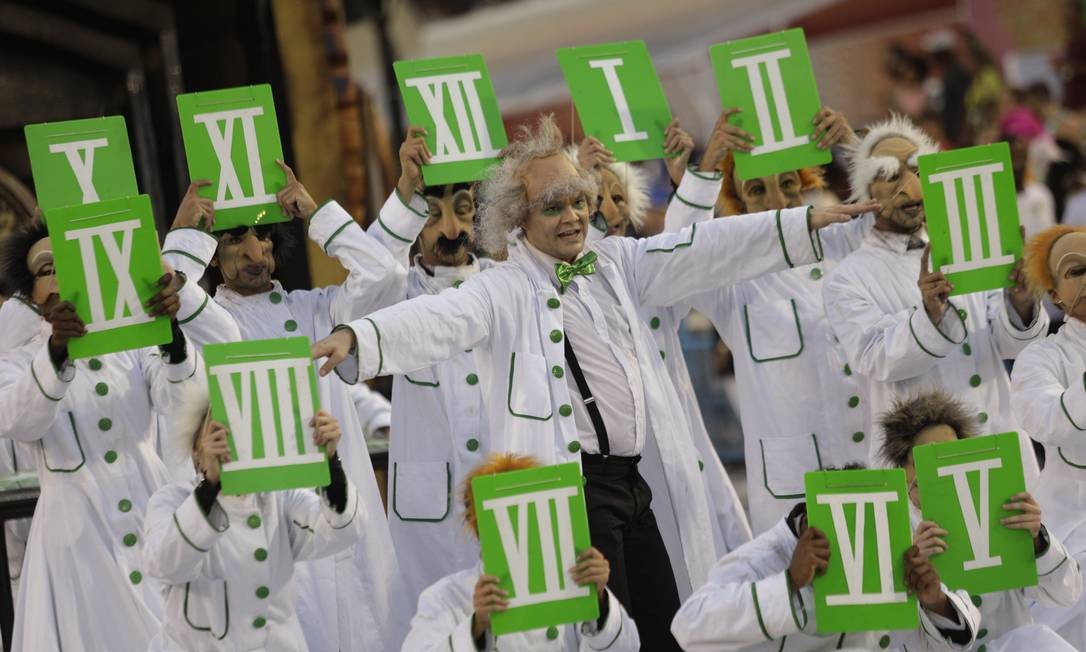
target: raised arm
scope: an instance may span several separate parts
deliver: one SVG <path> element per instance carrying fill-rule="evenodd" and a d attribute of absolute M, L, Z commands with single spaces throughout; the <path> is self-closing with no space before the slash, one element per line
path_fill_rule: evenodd
<path fill-rule="evenodd" d="M 402 647 L 402 652 L 478 652 L 472 634 L 472 622 L 473 614 L 469 609 L 465 609 L 455 601 L 457 588 L 447 580 L 442 580 L 428 588 L 420 595 L 416 612 L 410 623 L 410 629 Z"/>
<path fill-rule="evenodd" d="M 367 230 L 368 234 L 387 248 L 397 262 L 407 270 L 410 266 L 410 249 L 429 218 L 427 202 L 421 194 L 423 183 L 420 166 L 429 162 L 430 154 L 425 141 L 426 130 L 416 126 L 410 126 L 406 137 L 399 150 L 399 158 L 401 173 L 397 185 L 380 210 L 378 217 Z"/>
<path fill-rule="evenodd" d="M 209 553 L 229 527 L 229 519 L 216 500 L 212 500 L 208 513 L 204 512 L 196 493 L 181 485 L 169 485 L 156 492 L 149 501 L 144 519 L 143 546 L 144 565 L 149 575 L 168 584 L 181 584 L 198 579 L 202 574 L 203 564 Z"/>
<path fill-rule="evenodd" d="M 1015 359 L 1031 342 L 1041 339 L 1047 335 L 1049 324 L 1049 316 L 1040 301 L 1036 300 L 1027 286 L 1025 273 L 1021 269 L 1023 262 L 1019 260 L 1011 275 L 1014 286 L 1003 290 L 991 291 L 987 293 L 987 315 L 990 329 L 994 335 L 998 351 L 1002 359 Z"/>
<path fill-rule="evenodd" d="M 1086 431 L 1086 378 L 1076 373 L 1065 379 L 1061 363 L 1062 355 L 1056 347 L 1037 344 L 1027 348 L 1016 361 L 1011 376 L 1011 404 L 1015 415 L 1022 427 L 1031 437 L 1044 444 L 1058 447 L 1081 439 Z"/>

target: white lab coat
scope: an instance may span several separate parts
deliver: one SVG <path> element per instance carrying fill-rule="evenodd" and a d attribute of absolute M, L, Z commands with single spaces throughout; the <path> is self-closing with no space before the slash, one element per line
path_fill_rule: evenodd
<path fill-rule="evenodd" d="M 1046 463 L 1036 494 L 1052 536 L 1062 540 L 1071 554 L 1080 564 L 1086 562 L 1086 443 L 1082 436 L 1086 426 L 1086 388 L 1083 380 L 1086 373 L 1086 324 L 1070 317 L 1055 334 L 1032 344 L 1020 354 L 1012 373 L 1012 405 L 1020 423 L 1046 448 Z M 1073 608 L 1052 609 L 1036 608 L 1034 614 L 1036 621 L 1049 625 L 1079 649 L 1086 649 L 1086 598 L 1081 598 Z"/>
<path fill-rule="evenodd" d="M 477 539 L 465 529 L 463 504 L 458 497 L 467 473 L 483 462 L 492 450 L 480 380 L 483 374 L 472 350 L 458 352 L 448 360 L 404 374 L 394 375 L 392 395 L 393 403 L 387 492 L 389 525 L 401 567 L 403 588 L 410 604 L 415 605 L 421 592 L 439 579 L 474 564 L 480 556 Z M 417 194 L 406 205 L 393 190 L 368 233 L 383 244 L 398 262 L 408 267 L 409 250 L 428 219 L 427 202 Z M 450 291 L 481 270 L 493 266 L 493 260 L 474 258 L 469 265 L 436 268 L 429 273 L 417 259 L 408 268 L 404 299 Z"/>
<path fill-rule="evenodd" d="M 894 401 L 934 387 L 948 391 L 974 411 L 982 435 L 1018 431 L 1028 486 L 1032 487 L 1039 473 L 1030 440 L 1010 409 L 1010 383 L 1002 361 L 1015 358 L 1030 342 L 1044 337 L 1050 320 L 1039 303 L 1035 305 L 1033 323 L 1025 326 L 1001 290 L 953 296 L 938 328 L 927 318 L 918 284 L 922 248 L 906 249 L 910 236 L 873 230 L 866 235 L 862 246 L 844 259 L 824 280 L 825 311 L 853 372 L 861 375 L 866 383 L 866 402 L 857 397 L 866 417 L 865 433 L 875 433 L 871 442 L 871 465 L 883 466 L 878 454 L 884 440 L 877 421 Z"/>
<path fill-rule="evenodd" d="M 417 612 L 411 622 L 411 629 L 401 652 L 477 652 L 471 631 L 472 625 L 474 587 L 483 570 L 477 561 L 475 566 L 442 578 L 424 591 L 419 599 Z M 595 622 L 570 624 L 494 637 L 487 632 L 485 651 L 533 652 L 540 651 L 590 652 L 606 650 L 610 652 L 635 652 L 640 649 L 639 635 L 634 622 L 613 594 L 608 590 L 608 616 L 602 628 L 597 629 Z"/>
<path fill-rule="evenodd" d="M 26 442 L 34 451 L 42 490 L 30 531 L 15 615 L 14 650 L 144 650 L 157 629 L 162 612 L 162 585 L 144 575 L 141 532 L 145 507 L 153 492 L 168 481 L 166 468 L 155 450 L 156 415 L 172 428 L 171 438 L 191 437 L 197 425 L 177 412 L 183 404 L 208 400 L 198 352 L 190 343 L 184 362 L 165 364 L 157 346 L 73 361 L 57 372 L 49 357 L 46 328 L 33 341 L 0 356 L 0 437 Z"/>
<path fill-rule="evenodd" d="M 689 652 L 725 652 L 742 650 L 748 652 L 819 652 L 854 647 L 869 650 L 888 648 L 892 644 L 914 650 L 969 649 L 938 637 L 937 623 L 946 624 L 947 620 L 919 609 L 921 626 L 916 631 L 882 631 L 824 634 L 818 633 L 815 616 L 813 588 L 807 585 L 798 592 L 791 592 L 786 574 L 798 540 L 783 518 L 773 527 L 719 561 L 712 571 L 708 582 L 684 603 L 673 620 L 672 632 L 682 647 Z M 974 639 L 980 625 L 980 615 L 964 591 L 950 591 L 943 586 L 949 601 L 958 614 L 958 621 L 969 629 Z"/>
<path fill-rule="evenodd" d="M 822 302 L 822 277 L 861 243 L 865 233 L 870 232 L 874 217 L 867 215 L 846 224 L 834 225 L 818 232 L 823 254 L 821 262 L 797 266 L 698 295 L 690 300 L 692 307 L 709 318 L 732 353 L 739 395 L 738 409 L 743 432 L 748 502 L 754 534 L 770 529 L 804 496 L 803 479 L 805 472 L 830 467 L 840 468 L 852 462 L 867 462 L 870 437 L 864 430 L 863 411 L 849 407 L 849 398 L 863 394 L 858 377 L 852 374 L 831 331 Z M 712 204 L 720 189 L 720 179 L 687 173 L 667 211 L 666 228 L 670 231 L 712 218 Z"/>
<path fill-rule="evenodd" d="M 363 534 L 369 521 L 382 515 L 367 514 L 348 479 L 346 507 L 340 514 L 313 490 L 292 490 L 233 496 L 219 495 L 209 514 L 205 516 L 194 495 L 196 480 L 159 489 L 149 502 L 144 533 L 144 559 L 148 574 L 160 579 L 167 587 L 165 613 L 161 629 L 149 647 L 154 652 L 262 650 L 268 652 L 308 650 L 295 609 L 295 589 L 292 577 L 296 561 L 324 557 L 349 549 Z"/>
<path fill-rule="evenodd" d="M 402 298 L 405 271 L 378 242 L 367 236 L 335 201 L 322 205 L 310 219 L 308 234 L 326 253 L 337 258 L 349 272 L 342 286 L 286 292 L 276 280 L 271 292 L 244 297 L 220 285 L 213 300 L 196 308 L 183 296 L 181 314 L 186 314 L 184 328 L 200 328 L 207 338 L 198 342 L 230 341 L 234 334 L 216 335 L 219 319 L 207 309 L 213 304 L 222 307 L 235 323 L 241 340 L 304 336 L 314 341 L 329 334 L 333 326 Z M 310 649 L 314 651 L 396 649 L 405 635 L 410 608 L 400 585 L 399 566 L 385 520 L 371 519 L 365 537 L 350 549 L 331 558 L 297 564 L 294 583 L 298 591 L 298 614 Z M 348 476 L 357 488 L 366 513 L 381 514 L 383 506 L 365 441 L 352 389 L 333 376 L 317 379 L 321 406 L 337 418 L 344 436 L 337 448 Z M 203 275 L 202 263 L 210 261 L 218 244 L 215 238 L 197 229 L 175 229 L 168 234 L 163 248 L 169 263 L 184 269 L 191 279 Z"/>
<path fill-rule="evenodd" d="M 455 291 L 417 297 L 349 324 L 357 338 L 357 355 L 342 362 L 336 369 L 349 382 L 389 373 L 408 373 L 437 364 L 471 348 L 475 350 L 489 418 L 491 449 L 533 454 L 544 464 L 580 461 L 580 444 L 572 413 L 567 380 L 551 369 L 565 366 L 561 298 L 547 271 L 523 246 L 511 247 L 509 261 L 475 275 Z M 605 238 L 590 245 L 599 255 L 593 277 L 577 277 L 576 283 L 606 282 L 618 300 L 632 334 L 645 391 L 633 399 L 659 449 L 667 482 L 651 486 L 656 501 L 685 506 L 676 511 L 682 558 L 672 553 L 672 566 L 687 571 L 675 573 L 681 597 L 703 583 L 713 562 L 713 539 L 703 483 L 682 406 L 649 328 L 637 314 L 642 306 L 671 306 L 698 292 L 784 267 L 785 247 L 794 260 L 806 262 L 815 258 L 803 208 L 712 223 L 645 239 Z M 603 332 L 601 309 L 588 305 L 598 331 Z"/>

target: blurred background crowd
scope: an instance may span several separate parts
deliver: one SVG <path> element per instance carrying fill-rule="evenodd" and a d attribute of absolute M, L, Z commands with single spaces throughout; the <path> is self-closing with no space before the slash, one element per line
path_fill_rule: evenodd
<path fill-rule="evenodd" d="M 179 93 L 267 82 L 273 85 L 285 155 L 314 196 L 333 196 L 366 226 L 397 179 L 395 150 L 406 127 L 391 67 L 393 60 L 474 53 L 485 57 L 509 133 L 542 112 L 554 113 L 571 142 L 583 136 L 553 52 L 559 47 L 635 39 L 646 40 L 674 114 L 699 143 L 704 143 L 721 107 L 707 49 L 717 42 L 793 27 L 805 29 L 823 103 L 844 112 L 855 129 L 895 111 L 911 117 L 947 148 L 1005 140 L 1011 143 L 1022 221 L 1028 234 L 1055 223 L 1086 224 L 1086 10 L 1084 0 L 722 0 L 187 0 L 0 0 L 0 232 L 31 218 L 35 202 L 22 130 L 23 124 L 116 114 L 126 116 L 141 190 L 151 195 L 162 234 L 188 182 L 173 98 Z M 742 440 L 731 397 L 735 392 L 729 357 L 708 321 L 692 314 L 681 332 L 695 388 L 718 450 L 741 484 Z M 338 265 L 314 247 L 300 252 L 278 274 L 288 289 L 336 283 L 344 276 Z M 659 228 L 671 188 L 661 163 L 651 165 L 655 178 L 651 223 Z M 846 198 L 844 163 L 839 151 L 827 170 L 828 192 Z"/>

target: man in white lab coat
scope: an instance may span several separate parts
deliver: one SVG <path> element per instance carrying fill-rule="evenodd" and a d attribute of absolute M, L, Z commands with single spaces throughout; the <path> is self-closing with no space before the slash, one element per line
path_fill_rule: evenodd
<path fill-rule="evenodd" d="M 212 300 L 182 300 L 182 327 L 203 332 L 197 343 L 304 336 L 313 341 L 329 332 L 336 323 L 351 319 L 401 299 L 405 273 L 385 247 L 366 234 L 334 200 L 318 207 L 287 165 L 288 184 L 276 197 L 288 216 L 306 223 L 309 238 L 346 268 L 349 274 L 341 285 L 309 290 L 286 291 L 274 277 L 276 266 L 289 254 L 290 238 L 285 224 L 242 227 L 210 234 L 215 212 L 210 202 L 195 195 L 202 181 L 193 184 L 164 243 L 164 256 L 194 280 L 202 277 L 207 265 L 218 267 L 223 279 Z M 295 582 L 298 589 L 298 611 L 309 648 L 316 650 L 348 650 L 395 649 L 403 640 L 410 608 L 400 584 L 398 562 L 385 520 L 375 519 L 370 523 L 365 537 L 349 550 L 328 559 L 298 564 Z M 348 434 L 339 447 L 345 471 L 352 480 L 368 514 L 382 513 L 383 506 L 364 438 L 357 408 L 358 390 L 330 377 L 317 381 L 322 404 Z M 212 304 L 231 318 L 235 325 L 233 334 L 221 326 Z"/>
<path fill-rule="evenodd" d="M 402 573 L 402 589 L 413 606 L 422 590 L 440 578 L 475 563 L 480 555 L 477 541 L 463 526 L 463 505 L 453 497 L 467 473 L 485 459 L 491 447 L 482 395 L 481 372 L 473 351 L 466 350 L 441 363 L 396 375 L 393 380 L 392 435 L 390 442 L 387 486 L 389 525 Z M 430 160 L 422 128 L 411 127 L 399 151 L 401 175 L 393 193 L 386 201 L 369 233 L 386 247 L 407 271 L 407 283 L 399 300 L 457 290 L 459 285 L 494 262 L 474 254 L 474 227 L 476 208 L 473 184 L 463 183 L 426 187 L 422 185 L 421 166 Z M 412 245 L 417 243 L 417 254 L 409 261 Z"/>
<path fill-rule="evenodd" d="M 1086 562 L 1086 443 L 1083 437 L 1086 423 L 1086 299 L 1086 227 L 1059 225 L 1040 232 L 1027 243 L 1025 270 L 1032 288 L 1038 296 L 1046 296 L 1065 314 L 1065 321 L 1056 334 L 1031 344 L 1019 355 L 1012 374 L 1012 406 L 1023 427 L 1045 446 L 1046 462 L 1036 494 L 1046 512 L 1051 533 L 1065 542 L 1072 555 L 1080 564 Z M 1038 621 L 1049 625 L 1078 649 L 1086 649 L 1086 597 L 1073 607 L 1056 609 L 1035 608 L 1034 615 Z"/>
<path fill-rule="evenodd" d="M 1010 410 L 1010 383 L 1002 360 L 1013 359 L 1029 343 L 1046 335 L 1049 317 L 1026 288 L 1024 276 L 1017 267 L 1010 278 L 1016 283 L 1010 289 L 951 296 L 952 287 L 943 274 L 929 268 L 925 220 L 917 158 L 938 149 L 932 140 L 905 118 L 895 117 L 873 126 L 851 152 L 850 179 L 854 199 L 876 199 L 882 206 L 860 248 L 846 257 L 824 280 L 825 312 L 853 373 L 861 374 L 866 384 L 867 405 L 858 396 L 848 399 L 850 406 L 863 406 L 867 424 L 863 432 L 876 433 L 874 421 L 897 398 L 921 389 L 942 388 L 955 393 L 969 405 L 984 434 L 1019 431 L 1028 484 L 1032 485 L 1038 473 L 1032 446 Z M 873 443 L 871 461 L 882 443 L 881 438 Z"/>
<path fill-rule="evenodd" d="M 616 652 L 634 652 L 641 649 L 636 625 L 621 604 L 606 586 L 610 568 L 608 560 L 594 547 L 579 554 L 576 564 L 564 576 L 581 586 L 595 585 L 599 602 L 600 615 L 595 621 L 569 624 L 519 632 L 498 637 L 490 629 L 490 616 L 508 608 L 507 594 L 498 586 L 499 578 L 484 574 L 479 559 L 465 568 L 439 579 L 422 593 L 402 652 L 469 652 L 502 650 L 509 652 L 590 652 L 598 649 Z M 520 455 L 495 453 L 466 474 L 461 503 L 466 523 L 473 537 L 479 537 L 471 478 L 539 467 L 535 458 Z"/>
<path fill-rule="evenodd" d="M 612 562 L 610 587 L 632 613 L 646 650 L 677 649 L 667 629 L 680 597 L 704 582 L 712 562 L 713 544 L 707 504 L 689 428 L 663 360 L 637 310 L 646 305 L 670 306 L 697 292 L 786 266 L 785 254 L 804 263 L 815 258 L 813 230 L 848 218 L 871 205 L 822 211 L 802 209 L 761 214 L 645 239 L 603 238 L 584 251 L 591 199 L 597 191 L 592 177 L 562 153 L 562 137 L 552 118 L 543 118 L 537 131 L 512 144 L 480 190 L 485 199 L 478 227 L 483 248 L 500 248 L 512 234 L 509 261 L 468 279 L 457 291 L 418 297 L 350 323 L 314 346 L 314 357 L 328 357 L 321 374 L 335 370 L 349 382 L 385 373 L 405 373 L 443 361 L 472 348 L 480 360 L 493 449 L 532 454 L 545 464 L 581 460 L 587 477 L 586 492 L 594 545 Z M 675 510 L 684 554 L 673 565 L 685 573 L 678 588 L 651 509 L 652 495 L 683 507 Z M 649 437 L 655 438 L 665 470 L 666 484 L 650 489 L 637 471 L 638 458 Z"/>
<path fill-rule="evenodd" d="M 852 373 L 832 335 L 822 300 L 822 278 L 859 245 L 871 228 L 873 217 L 867 216 L 819 231 L 822 261 L 800 265 L 697 295 L 689 301 L 693 308 L 709 318 L 732 354 L 739 395 L 738 410 L 744 438 L 748 501 L 753 531 L 758 534 L 774 526 L 804 494 L 803 473 L 867 457 L 869 433 L 864 431 L 864 415 L 850 400 L 862 393 L 858 377 Z M 713 218 L 713 204 L 724 205 L 727 216 L 804 206 L 804 192 L 823 187 L 821 170 L 813 167 L 740 181 L 735 172 L 733 151 L 750 151 L 751 135 L 727 121 L 738 109 L 723 111 L 710 138 L 700 169 L 686 173 L 666 214 L 665 229 L 672 232 Z M 844 115 L 825 106 L 814 118 L 820 147 L 828 148 L 855 138 Z"/>
<path fill-rule="evenodd" d="M 1035 605 L 1047 609 L 1066 609 L 1072 606 L 1082 594 L 1082 578 L 1079 565 L 1060 541 L 1042 522 L 1041 507 L 1027 490 L 1013 495 L 1000 497 L 1004 514 L 996 527 L 1028 531 L 1032 535 L 1038 582 L 1037 586 L 970 596 L 973 603 L 980 609 L 982 627 L 976 634 L 976 642 L 966 649 L 993 652 L 1018 652 L 1024 650 L 1044 650 L 1048 652 L 1071 652 L 1075 649 L 1048 627 L 1034 623 L 1029 610 Z M 891 410 L 881 416 L 880 425 L 884 434 L 884 443 L 878 454 L 884 463 L 893 468 L 903 468 L 908 482 L 911 518 L 915 527 L 914 546 L 926 557 L 933 557 L 945 552 L 947 531 L 934 522 L 921 520 L 921 496 L 924 488 L 918 486 L 912 451 L 917 446 L 954 441 L 974 436 L 976 425 L 972 411 L 955 398 L 940 389 L 895 402 Z"/>

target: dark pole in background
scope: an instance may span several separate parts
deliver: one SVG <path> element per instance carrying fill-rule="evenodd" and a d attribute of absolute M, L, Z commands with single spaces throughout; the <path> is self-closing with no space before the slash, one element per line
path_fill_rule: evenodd
<path fill-rule="evenodd" d="M 405 126 L 403 122 L 403 110 L 401 106 L 399 89 L 395 77 L 393 66 L 396 56 L 388 33 L 387 16 L 387 9 L 385 0 L 376 0 L 376 9 L 374 17 L 378 38 L 382 63 L 383 78 L 388 105 L 388 110 L 394 145 L 402 142 L 405 136 Z M 394 146 L 391 151 L 397 151 Z"/>

